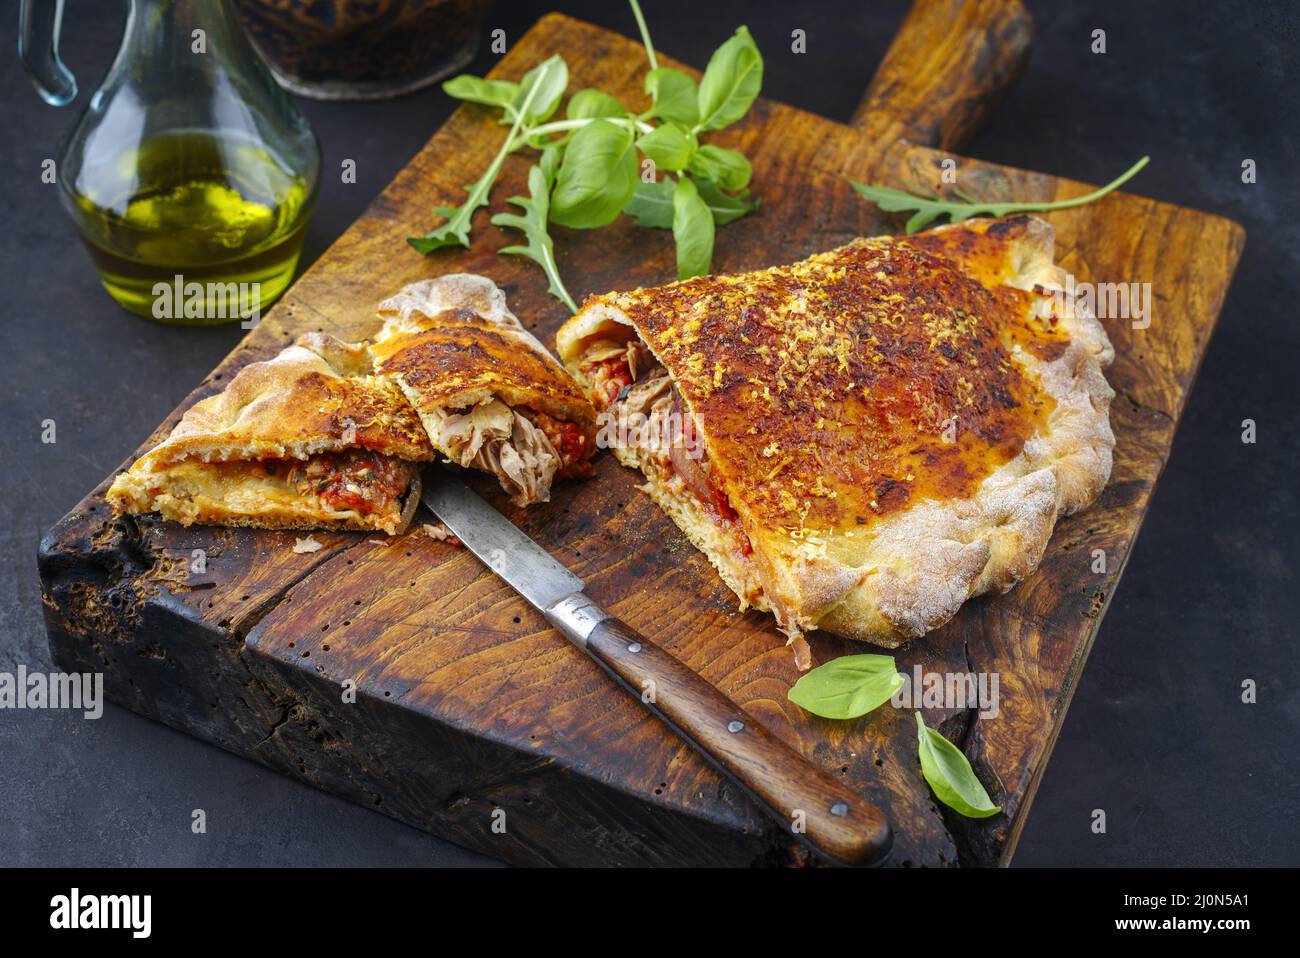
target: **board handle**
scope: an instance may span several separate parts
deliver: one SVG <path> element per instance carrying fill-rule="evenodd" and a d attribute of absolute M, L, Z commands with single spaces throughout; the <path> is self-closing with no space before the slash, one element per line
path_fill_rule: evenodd
<path fill-rule="evenodd" d="M 882 150 L 901 138 L 912 144 L 946 150 L 957 150 L 967 141 L 1026 64 L 1032 38 L 1033 20 L 1019 0 L 915 0 L 850 122 L 868 133 Z"/>
<path fill-rule="evenodd" d="M 584 644 L 590 655 L 717 768 L 763 806 L 786 829 L 829 862 L 855 866 L 880 864 L 889 853 L 893 838 L 885 815 L 875 806 L 846 785 L 803 758 L 696 672 L 616 618 L 607 618 L 595 625 Z"/>

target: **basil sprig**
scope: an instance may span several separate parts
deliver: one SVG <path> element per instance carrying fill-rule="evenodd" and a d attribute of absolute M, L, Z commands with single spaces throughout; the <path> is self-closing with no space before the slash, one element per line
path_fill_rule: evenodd
<path fill-rule="evenodd" d="M 994 805 L 983 786 L 975 775 L 964 753 L 939 732 L 927 727 L 919 710 L 915 713 L 918 730 L 920 763 L 923 775 L 938 799 L 946 805 L 964 816 L 972 818 L 986 818 L 1001 812 L 1001 807 Z"/>
<path fill-rule="evenodd" d="M 610 225 L 622 212 L 632 216 L 636 225 L 672 230 L 676 246 L 678 279 L 707 274 L 711 268 L 716 228 L 752 212 L 759 204 L 746 190 L 752 174 L 750 162 L 737 151 L 699 142 L 701 134 L 729 127 L 745 116 L 762 86 L 763 59 L 744 25 L 713 53 L 700 84 L 681 71 L 659 66 L 638 1 L 629 0 L 641 33 L 649 67 L 644 87 L 652 102 L 650 108 L 637 116 L 604 90 L 584 89 L 570 99 L 563 119 L 555 120 L 570 74 L 559 54 L 532 68 L 518 83 L 461 75 L 442 85 L 452 97 L 501 110 L 501 123 L 511 126 L 507 137 L 481 178 L 469 187 L 461 207 L 434 210 L 446 220 L 424 236 L 408 238 L 408 244 L 425 254 L 451 246 L 469 247 L 473 214 L 487 202 L 507 155 L 525 147 L 542 151 L 542 159 L 528 174 L 530 196 L 509 199 L 524 214 L 500 213 L 491 219 L 495 225 L 522 231 L 528 243 L 503 248 L 500 252 L 533 258 L 546 272 L 549 291 L 576 312 L 573 298 L 564 286 L 554 259 L 549 222 L 583 230 Z M 652 161 L 654 175 L 646 180 L 638 154 Z"/>
<path fill-rule="evenodd" d="M 894 657 L 880 654 L 861 654 L 838 657 L 804 674 L 788 692 L 788 698 L 806 710 L 822 717 L 836 719 L 851 719 L 864 715 L 890 700 L 906 680 L 897 672 Z"/>

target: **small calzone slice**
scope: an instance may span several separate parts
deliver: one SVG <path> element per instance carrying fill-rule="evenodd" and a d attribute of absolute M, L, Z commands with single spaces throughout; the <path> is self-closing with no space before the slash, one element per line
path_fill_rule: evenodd
<path fill-rule="evenodd" d="M 156 512 L 178 522 L 291 529 L 358 529 L 395 533 L 405 529 L 419 501 L 419 463 L 436 458 L 423 427 L 396 384 L 375 374 L 365 345 L 345 343 L 326 334 L 312 332 L 268 361 L 252 363 L 240 370 L 225 390 L 190 407 L 168 438 L 148 452 L 113 482 L 106 497 L 118 513 Z"/>
<path fill-rule="evenodd" d="M 397 383 L 422 422 L 435 449 L 460 466 L 493 473 L 515 503 L 522 506 L 548 499 L 554 478 L 589 474 L 589 460 L 595 449 L 595 410 L 564 369 L 507 308 L 504 293 L 490 280 L 474 274 L 451 274 L 409 285 L 378 307 L 385 324 L 370 347 L 377 373 Z"/>

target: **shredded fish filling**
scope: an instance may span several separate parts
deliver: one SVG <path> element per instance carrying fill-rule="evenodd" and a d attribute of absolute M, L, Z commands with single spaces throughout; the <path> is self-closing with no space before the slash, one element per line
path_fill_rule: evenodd
<path fill-rule="evenodd" d="M 537 411 L 529 410 L 527 415 L 494 397 L 460 411 L 443 411 L 439 431 L 439 444 L 459 466 L 483 470 L 495 475 L 515 503 L 522 506 L 535 502 L 548 500 L 553 479 L 566 468 L 577 468 L 586 439 L 576 424 L 562 422 Z"/>

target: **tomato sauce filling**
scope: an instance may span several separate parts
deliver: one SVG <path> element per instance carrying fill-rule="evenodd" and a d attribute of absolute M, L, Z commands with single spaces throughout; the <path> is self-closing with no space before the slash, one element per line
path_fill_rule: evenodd
<path fill-rule="evenodd" d="M 523 415 L 544 433 L 560 458 L 561 466 L 556 475 L 563 477 L 587 477 L 595 472 L 588 459 L 587 437 L 580 425 L 570 421 L 557 419 L 544 412 L 528 407 L 519 407 L 517 411 Z"/>
<path fill-rule="evenodd" d="M 753 553 L 752 545 L 726 492 L 717 481 L 716 475 L 703 453 L 703 443 L 694 420 L 685 410 L 674 386 L 672 392 L 672 409 L 674 426 L 670 429 L 667 455 L 662 448 L 646 448 L 662 471 L 677 476 L 705 513 L 733 539 L 741 556 L 748 557 Z M 607 411 L 624 398 L 626 390 L 635 383 L 627 356 L 621 355 L 587 364 L 584 368 L 594 400 Z M 658 364 L 642 373 L 642 380 L 664 372 Z"/>
<path fill-rule="evenodd" d="M 362 449 L 351 449 L 341 452 L 319 454 L 305 461 L 293 460 L 269 460 L 262 463 L 267 475 L 283 479 L 301 495 L 314 495 L 325 505 L 337 511 L 353 510 L 362 515 L 384 513 L 400 507 L 400 501 L 409 487 L 415 467 L 398 458 Z"/>

